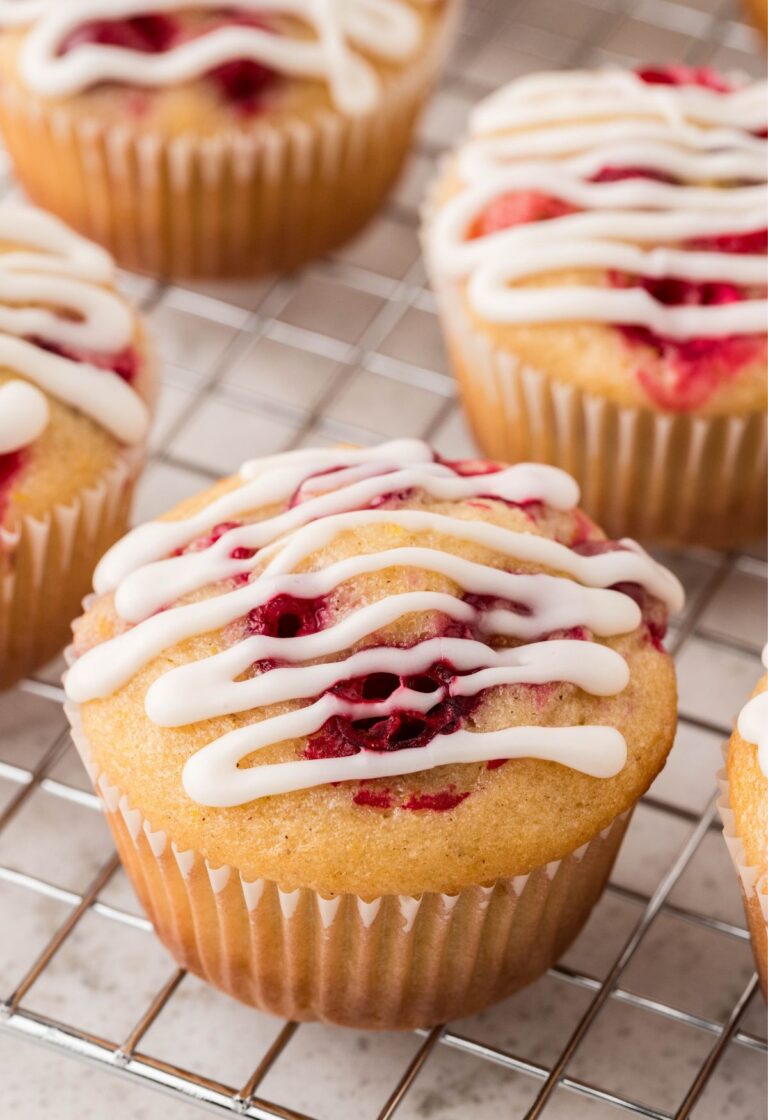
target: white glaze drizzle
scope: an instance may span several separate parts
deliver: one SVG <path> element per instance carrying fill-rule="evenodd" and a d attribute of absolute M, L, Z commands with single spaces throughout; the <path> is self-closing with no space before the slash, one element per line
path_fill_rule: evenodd
<path fill-rule="evenodd" d="M 764 775 L 768 778 L 768 691 L 763 691 L 751 699 L 742 710 L 739 716 L 737 725 L 739 733 L 745 741 L 756 745 L 758 762 Z M 768 644 L 763 649 L 762 662 L 768 672 Z"/>
<path fill-rule="evenodd" d="M 28 445 L 44 431 L 42 393 L 52 395 L 100 424 L 117 439 L 126 444 L 139 443 L 147 433 L 148 411 L 138 394 L 117 373 L 53 353 L 27 340 L 34 337 L 65 347 L 93 353 L 118 354 L 131 343 L 135 327 L 133 314 L 126 303 L 106 286 L 113 280 L 114 267 L 108 254 L 44 212 L 27 207 L 5 206 L 0 207 L 0 241 L 14 248 L 0 254 L 0 366 L 27 380 L 29 386 L 13 380 L 1 399 L 0 444 L 14 450 Z"/>
<path fill-rule="evenodd" d="M 559 270 L 613 270 L 649 278 L 672 276 L 701 281 L 718 280 L 760 289 L 767 283 L 763 256 L 655 246 L 760 229 L 766 225 L 766 175 L 768 144 L 748 131 L 766 127 L 768 83 L 754 83 L 724 94 L 698 87 L 650 85 L 631 72 L 609 70 L 536 75 L 516 81 L 481 104 L 472 115 L 469 140 L 457 153 L 456 168 L 462 187 L 433 216 L 428 234 L 428 251 L 437 276 L 467 282 L 468 301 L 486 321 L 510 324 L 573 320 L 641 325 L 675 339 L 766 332 L 768 299 L 755 297 L 721 306 L 668 307 L 657 302 L 641 288 L 601 288 L 579 285 L 520 288 L 513 285 Z M 581 211 L 469 239 L 468 232 L 487 206 L 507 192 L 536 190 L 570 202 Z M 594 184 L 588 179 L 606 166 L 644 168 L 679 178 L 681 185 L 639 178 Z M 685 186 L 685 182 L 707 182 L 713 186 Z M 759 185 L 731 186 L 746 179 Z"/>
<path fill-rule="evenodd" d="M 426 712 L 448 697 L 469 696 L 502 685 L 564 681 L 599 696 L 619 693 L 629 681 L 628 665 L 617 652 L 599 643 L 537 637 L 583 625 L 602 638 L 634 631 L 642 617 L 632 598 L 609 588 L 617 582 L 634 581 L 678 610 L 683 596 L 678 582 L 631 541 L 622 550 L 585 557 L 546 537 L 508 530 L 471 517 L 417 510 L 367 508 L 388 494 L 420 489 L 437 502 L 498 496 L 517 502 L 540 501 L 563 510 L 575 508 L 579 489 L 561 470 L 525 464 L 492 474 L 463 477 L 436 461 L 429 446 L 417 440 L 400 440 L 375 449 L 299 451 L 245 464 L 239 485 L 185 520 L 152 523 L 133 531 L 106 555 L 95 580 L 100 591 L 114 590 L 117 614 L 135 626 L 80 656 L 66 676 L 67 696 L 77 704 L 112 695 L 161 653 L 181 641 L 218 630 L 279 595 L 314 600 L 367 573 L 407 567 L 444 576 L 464 591 L 510 601 L 518 607 L 483 610 L 447 591 L 408 591 L 371 602 L 315 633 L 289 638 L 252 634 L 220 652 L 161 674 L 146 691 L 145 712 L 159 726 L 176 727 L 280 704 L 309 703 L 240 728 L 211 742 L 188 761 L 182 780 L 189 796 L 205 805 L 226 806 L 331 782 L 406 774 L 450 763 L 530 756 L 559 762 L 597 777 L 610 777 L 624 766 L 627 744 L 613 727 L 535 727 L 438 735 L 428 746 L 382 753 L 369 750 L 341 759 L 309 760 L 240 769 L 239 761 L 261 748 L 316 733 L 335 715 L 358 721 L 399 711 Z M 384 646 L 352 648 L 408 615 L 431 613 L 473 625 L 477 634 L 513 637 L 527 644 L 498 651 L 478 639 L 429 637 L 408 649 Z M 329 691 L 338 683 L 376 673 L 419 674 L 442 660 L 459 674 L 427 694 L 402 684 L 385 700 L 352 702 Z M 360 531 L 372 524 L 424 535 L 424 543 L 360 553 L 304 573 L 295 569 L 343 533 Z M 442 550 L 435 538 L 473 542 L 510 561 L 545 566 L 573 577 L 505 570 Z M 213 546 L 167 558 L 225 522 L 271 506 L 264 520 L 225 530 Z M 255 662 L 276 658 L 286 666 L 240 680 Z M 212 588 L 219 590 L 204 599 L 159 610 L 182 596 Z M 229 589 L 220 582 L 252 572 L 251 582 Z"/>
<path fill-rule="evenodd" d="M 0 0 L 0 27 L 16 27 L 27 26 L 40 17 L 51 7 L 54 0 Z"/>
<path fill-rule="evenodd" d="M 83 44 L 62 55 L 61 49 L 69 34 L 89 20 L 119 18 L 189 9 L 208 11 L 232 8 L 231 0 L 79 0 L 77 5 L 62 4 L 44 8 L 22 46 L 19 72 L 32 89 L 46 97 L 68 97 L 104 81 L 123 82 L 136 86 L 169 87 L 200 78 L 218 66 L 234 60 L 253 60 L 288 76 L 326 81 L 337 109 L 351 116 L 366 113 L 378 104 L 381 82 L 364 53 L 388 63 L 405 64 L 420 46 L 422 37 L 420 16 L 406 0 L 269 0 L 239 0 L 238 10 L 297 17 L 311 27 L 316 37 L 303 39 L 246 26 L 218 27 L 156 54 L 98 44 Z"/>
<path fill-rule="evenodd" d="M 20 450 L 38 439 L 47 426 L 49 419 L 49 407 L 47 399 L 37 388 L 25 382 L 13 380 L 0 385 L 0 455 Z"/>

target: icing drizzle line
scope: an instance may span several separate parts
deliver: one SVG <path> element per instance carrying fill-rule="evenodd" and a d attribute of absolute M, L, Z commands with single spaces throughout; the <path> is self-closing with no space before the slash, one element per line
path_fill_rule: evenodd
<path fill-rule="evenodd" d="M 494 497 L 514 503 L 536 501 L 564 511 L 575 508 L 579 492 L 571 477 L 552 467 L 523 464 L 483 475 L 462 476 L 419 440 L 400 440 L 373 449 L 300 451 L 246 463 L 238 486 L 185 520 L 150 523 L 133 531 L 108 553 L 95 573 L 98 592 L 115 591 L 115 609 L 131 628 L 85 653 L 72 666 L 65 681 L 68 698 L 78 704 L 112 695 L 165 650 L 188 638 L 215 631 L 282 597 L 316 601 L 354 577 L 399 566 L 443 574 L 465 592 L 509 604 L 486 610 L 457 595 L 432 591 L 403 592 L 375 601 L 312 633 L 276 636 L 248 631 L 232 647 L 162 674 L 146 692 L 145 713 L 158 726 L 177 727 L 250 710 L 309 701 L 216 738 L 189 759 L 182 774 L 186 794 L 202 804 L 224 807 L 333 782 L 401 775 L 444 765 L 524 757 L 551 760 L 600 778 L 615 775 L 626 762 L 626 741 L 610 726 L 518 727 L 484 733 L 461 728 L 434 737 L 428 745 L 242 768 L 238 764 L 256 750 L 319 732 L 331 719 L 377 720 L 396 712 L 426 713 L 449 697 L 474 696 L 502 684 L 570 682 L 595 695 L 614 695 L 626 686 L 629 674 L 625 659 L 605 645 L 568 639 L 535 640 L 555 631 L 584 626 L 605 637 L 631 632 L 641 623 L 641 612 L 631 597 L 610 588 L 634 581 L 676 611 L 683 601 L 677 580 L 631 541 L 616 551 L 584 556 L 549 538 L 510 530 L 478 520 L 423 510 L 371 508 L 389 495 L 420 489 L 437 501 Z M 424 543 L 357 554 L 313 571 L 295 571 L 304 561 L 341 534 L 375 524 L 426 536 Z M 476 637 L 429 637 L 407 649 L 383 645 L 353 648 L 404 616 L 431 613 L 471 628 Z M 434 544 L 434 536 L 476 543 L 509 560 L 547 566 L 570 577 L 510 571 L 466 559 Z M 401 682 L 386 698 L 350 700 L 339 693 L 338 685 L 377 674 L 394 674 Z M 450 666 L 450 677 L 426 693 L 408 681 L 438 663 Z M 235 518 L 276 504 L 280 511 L 254 523 L 240 524 Z M 164 609 L 170 601 L 216 586 L 219 593 Z M 487 644 L 495 634 L 525 643 L 498 650 Z M 208 547 L 181 551 L 210 533 Z M 268 664 L 264 672 L 242 679 L 256 663 Z"/>
<path fill-rule="evenodd" d="M 0 385 L 0 456 L 23 449 L 40 437 L 48 424 L 50 412 L 47 397 L 28 382 L 13 380 Z"/>
<path fill-rule="evenodd" d="M 11 27 L 28 25 L 43 15 L 51 6 L 53 0 L 0 0 L 0 27 L 6 26 Z"/>
<path fill-rule="evenodd" d="M 114 273 L 112 260 L 104 250 L 83 238 L 46 212 L 27 207 L 1 206 L 0 211 L 0 242 L 15 247 L 0 253 L 0 366 L 27 380 L 6 382 L 0 390 L 0 454 L 25 447 L 44 432 L 48 418 L 48 393 L 97 422 L 119 441 L 127 445 L 138 443 L 145 437 L 148 425 L 148 410 L 136 391 L 115 372 L 47 349 L 40 342 L 83 353 L 118 354 L 132 343 L 135 325 L 133 313 L 125 302 L 107 287 Z"/>
<path fill-rule="evenodd" d="M 378 102 L 381 84 L 374 68 L 363 56 L 364 52 L 388 63 L 405 63 L 421 45 L 421 21 L 411 5 L 403 0 L 270 0 L 266 7 L 270 13 L 296 17 L 312 27 L 316 38 L 302 39 L 245 26 L 219 27 L 156 54 L 146 54 L 128 48 L 86 43 L 62 54 L 62 48 L 69 35 L 91 19 L 116 19 L 186 9 L 233 11 L 232 0 L 79 0 L 78 5 L 56 4 L 43 8 L 24 43 L 20 58 L 20 73 L 32 89 L 46 97 L 68 97 L 106 80 L 150 87 L 172 86 L 202 77 L 218 66 L 237 60 L 253 61 L 286 75 L 327 81 L 336 107 L 350 116 L 369 112 Z M 261 15 L 265 9 L 264 0 L 238 0 L 237 9 Z"/>
<path fill-rule="evenodd" d="M 611 69 L 599 72 L 546 73 L 520 79 L 482 102 L 471 117 L 470 139 L 457 153 L 457 170 L 462 188 L 435 213 L 428 235 L 429 254 L 437 276 L 467 282 L 468 301 L 486 321 L 509 324 L 572 320 L 637 325 L 674 340 L 766 332 L 768 299 L 754 295 L 720 306 L 664 306 L 640 286 L 596 289 L 578 284 L 520 288 L 513 285 L 548 273 L 572 269 L 616 271 L 649 279 L 672 277 L 695 281 L 724 281 L 762 290 L 766 285 L 764 256 L 698 249 L 696 242 L 765 229 L 768 143 L 753 133 L 765 128 L 768 82 L 757 82 L 723 93 L 692 85 L 653 85 L 631 72 Z M 472 238 L 471 229 L 488 206 L 507 193 L 537 191 L 569 203 L 564 214 Z M 635 170 L 620 181 L 593 181 L 604 168 Z M 710 186 L 686 186 L 691 182 L 707 182 Z"/>
<path fill-rule="evenodd" d="M 768 691 L 763 691 L 751 699 L 742 710 L 738 719 L 738 731 L 744 741 L 756 745 L 758 762 L 764 775 L 768 778 Z M 768 672 L 768 644 L 762 651 L 762 664 Z"/>

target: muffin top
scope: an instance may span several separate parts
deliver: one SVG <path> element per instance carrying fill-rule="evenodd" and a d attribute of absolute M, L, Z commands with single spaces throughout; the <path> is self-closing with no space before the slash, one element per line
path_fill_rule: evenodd
<path fill-rule="evenodd" d="M 734 82 L 706 69 L 670 66 L 657 69 L 543 73 L 520 79 L 480 103 L 471 117 L 469 138 L 446 163 L 428 206 L 426 240 L 432 274 L 438 286 L 458 286 L 465 309 L 475 326 L 535 368 L 626 405 L 708 414 L 750 411 L 766 406 L 766 299 L 768 82 Z"/>
<path fill-rule="evenodd" d="M 247 880 L 265 876 L 286 885 L 365 895 L 448 891 L 524 872 L 578 848 L 634 803 L 662 766 L 674 734 L 676 700 L 673 664 L 661 645 L 669 609 L 679 609 L 683 596 L 677 580 L 631 541 L 610 542 L 577 507 L 578 489 L 568 475 L 548 466 L 443 461 L 422 441 L 403 440 L 367 450 L 304 450 L 246 464 L 238 475 L 133 532 L 108 553 L 95 573 L 97 595 L 75 627 L 74 663 L 66 678 L 67 697 L 77 705 L 96 770 L 178 848 L 198 849 L 213 866 L 234 865 Z"/>
<path fill-rule="evenodd" d="M 9 84 L 47 101 L 67 102 L 70 109 L 160 131 L 206 133 L 248 124 L 268 113 L 269 118 L 332 109 L 346 116 L 364 115 L 377 107 L 385 86 L 419 60 L 448 0 L 291 0 L 271 4 L 257 0 L 120 0 L 78 0 L 77 5 L 41 0 L 0 0 L 0 25 L 6 29 L 0 41 L 0 61 Z"/>
<path fill-rule="evenodd" d="M 741 712 L 730 742 L 727 767 L 730 805 L 735 817 L 735 831 L 742 843 L 748 866 L 758 868 L 762 877 L 768 875 L 768 674 L 760 680 L 753 696 Z M 763 664 L 768 670 L 768 644 L 763 651 Z"/>
<path fill-rule="evenodd" d="M 0 207 L 0 533 L 3 546 L 13 542 L 18 524 L 23 516 L 42 517 L 56 504 L 65 504 L 101 478 L 127 450 L 141 444 L 147 435 L 150 377 L 142 328 L 134 311 L 113 288 L 114 265 L 109 255 L 46 213 L 24 206 L 4 205 Z"/>

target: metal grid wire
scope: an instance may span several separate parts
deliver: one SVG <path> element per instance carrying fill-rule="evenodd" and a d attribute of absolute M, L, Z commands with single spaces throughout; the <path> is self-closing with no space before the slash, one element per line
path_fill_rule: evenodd
<path fill-rule="evenodd" d="M 146 310 L 167 351 L 166 394 L 140 503 L 143 518 L 256 453 L 342 439 L 368 443 L 393 435 L 423 435 L 456 454 L 471 450 L 457 407 L 415 238 L 417 202 L 434 156 L 459 130 L 470 103 L 501 81 L 534 69 L 671 56 L 759 73 L 764 69 L 751 35 L 727 0 L 471 0 L 456 54 L 430 111 L 413 162 L 396 197 L 361 241 L 299 274 L 263 285 L 227 284 L 166 288 L 134 276 L 123 278 Z M 667 839 L 670 858 L 638 887 L 613 881 L 606 896 L 630 907 L 633 918 L 595 972 L 561 963 L 550 973 L 560 986 L 581 991 L 579 1010 L 554 1057 L 543 1062 L 450 1025 L 422 1033 L 382 1104 L 360 1105 L 356 1115 L 384 1120 L 409 1110 L 418 1076 L 444 1047 L 533 1082 L 531 1098 L 516 1114 L 534 1120 L 564 1094 L 598 1119 L 606 1108 L 661 1120 L 720 1116 L 721 1112 L 696 1108 L 726 1053 L 767 1054 L 765 1035 L 746 1025 L 757 983 L 754 975 L 717 1015 L 695 1013 L 671 996 L 639 995 L 628 974 L 652 940 L 658 920 L 667 918 L 719 936 L 744 966 L 746 930 L 713 908 L 686 905 L 678 889 L 717 827 L 712 773 L 710 797 L 667 799 L 654 791 L 642 801 Z M 42 897 L 62 906 L 65 916 L 28 966 L 3 972 L 12 977 L 0 1006 L 0 1028 L 215 1111 L 263 1120 L 313 1120 L 313 1116 L 270 1100 L 261 1087 L 279 1065 L 289 1070 L 302 1027 L 287 1022 L 277 1030 L 244 1084 L 227 1084 L 152 1055 L 147 1035 L 175 1004 L 184 974 L 178 970 L 160 985 L 127 1032 L 110 1038 L 32 1008 L 34 987 L 73 945 L 89 914 L 105 919 L 104 937 L 117 925 L 150 934 L 150 924 L 131 909 L 108 899 L 119 865 L 112 853 L 84 887 L 71 889 L 25 868 L 6 839 L 40 791 L 54 799 L 61 823 L 84 810 L 100 811 L 97 798 L 63 765 L 73 752 L 67 731 L 30 720 L 22 738 L 35 748 L 33 766 L 16 757 L 0 763 L 0 885 L 14 887 L 21 908 Z M 740 683 L 757 675 L 758 632 L 765 615 L 765 561 L 761 554 L 692 553 L 672 560 L 691 590 L 687 614 L 671 635 L 672 652 L 693 676 L 702 657 L 717 658 L 726 677 L 730 660 L 740 664 Z M 579 1059 L 606 1010 L 617 1005 L 643 1012 L 649 1031 L 664 1023 L 689 1028 L 707 1041 L 687 1069 L 674 1105 L 660 1106 L 578 1074 Z M 736 692 L 720 695 L 720 679 L 709 702 L 684 705 L 680 733 L 722 739 L 728 736 Z M 0 713 L 28 704 L 56 705 L 62 700 L 56 669 L 3 698 Z M 736 1120 L 757 1120 L 760 1089 L 728 1114 Z M 746 612 L 742 600 L 731 610 L 733 586 L 751 587 Z M 5 954 L 9 921 L 0 922 L 0 964 Z M 440 1106 L 419 1113 L 440 1117 Z M 14 189 L 6 175 L 5 194 Z"/>

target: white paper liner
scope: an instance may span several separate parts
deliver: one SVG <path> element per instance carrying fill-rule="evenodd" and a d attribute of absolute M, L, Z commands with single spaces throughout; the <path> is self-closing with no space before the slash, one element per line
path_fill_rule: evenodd
<path fill-rule="evenodd" d="M 738 876 L 748 925 L 750 929 L 754 954 L 763 993 L 768 999 L 768 873 L 762 873 L 760 869 L 749 865 L 743 842 L 736 830 L 735 815 L 730 802 L 730 785 L 725 767 L 717 775 L 721 792 L 717 806 L 723 825 L 723 836 Z M 723 747 L 724 756 L 727 762 L 728 744 Z"/>
<path fill-rule="evenodd" d="M 469 421 L 483 453 L 497 459 L 542 461 L 564 468 L 576 478 L 582 490 L 582 506 L 613 539 L 627 535 L 676 545 L 691 544 L 730 547 L 756 539 L 764 530 L 766 514 L 766 468 L 768 441 L 764 412 L 708 418 L 621 405 L 554 379 L 522 362 L 512 353 L 499 348 L 470 322 L 457 287 L 438 286 L 438 301 Z"/>
<path fill-rule="evenodd" d="M 629 809 L 593 839 L 568 856 L 525 874 L 467 888 L 455 894 L 425 893 L 417 897 L 390 895 L 367 899 L 350 893 L 326 897 L 314 890 L 261 878 L 247 882 L 233 866 L 212 866 L 199 851 L 181 849 L 131 805 L 129 798 L 94 765 L 77 706 L 66 706 L 75 742 L 101 800 L 124 866 L 160 938 L 179 963 L 236 998 L 282 1017 L 300 1020 L 317 1019 L 358 1028 L 412 1029 L 471 1014 L 533 981 L 555 962 L 577 935 L 602 892 L 631 815 Z"/>
<path fill-rule="evenodd" d="M 448 0 L 440 24 L 433 29 L 422 53 L 389 79 L 380 103 L 370 114 L 355 118 L 326 110 L 311 121 L 289 118 L 274 124 L 260 117 L 251 130 L 236 127 L 211 138 L 185 133 L 169 141 L 121 122 L 107 123 L 70 112 L 66 103 L 46 105 L 7 83 L 0 88 L 0 123 L 18 175 L 34 200 L 110 250 L 122 266 L 167 277 L 255 275 L 293 267 L 350 239 L 374 214 L 394 182 L 409 151 L 416 122 L 455 34 L 462 0 Z M 58 175 L 49 175 L 50 166 L 58 167 Z"/>

